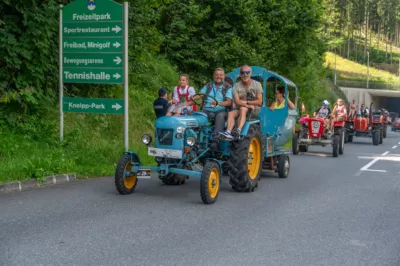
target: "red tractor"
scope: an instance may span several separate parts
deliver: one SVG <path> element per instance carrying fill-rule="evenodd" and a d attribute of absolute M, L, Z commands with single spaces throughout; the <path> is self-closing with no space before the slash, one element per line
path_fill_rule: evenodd
<path fill-rule="evenodd" d="M 327 145 L 332 145 L 333 149 L 333 157 L 338 157 L 339 154 L 343 154 L 344 150 L 344 129 L 345 121 L 335 122 L 333 134 L 328 134 L 327 130 L 327 126 L 324 118 L 316 117 L 313 118 L 306 116 L 299 120 L 300 125 L 300 129 L 293 134 L 292 145 L 292 151 L 295 155 L 299 153 L 299 151 L 304 152 L 308 152 L 308 145 L 315 145 L 323 147 Z"/>
<path fill-rule="evenodd" d="M 350 142 L 352 142 L 354 134 L 355 134 L 354 124 L 354 120 L 355 120 L 354 116 L 347 116 L 345 120 L 345 132 L 344 141 L 345 143 Z"/>
<path fill-rule="evenodd" d="M 353 136 L 360 137 L 371 137 L 372 139 L 373 145 L 378 145 L 383 143 L 383 117 L 381 111 L 377 109 L 377 111 L 370 112 L 369 117 L 361 116 L 363 115 L 358 115 L 354 120 L 354 131 L 347 131 L 347 137 L 349 142 L 353 142 Z M 369 111 L 371 109 L 373 103 L 371 103 Z"/>

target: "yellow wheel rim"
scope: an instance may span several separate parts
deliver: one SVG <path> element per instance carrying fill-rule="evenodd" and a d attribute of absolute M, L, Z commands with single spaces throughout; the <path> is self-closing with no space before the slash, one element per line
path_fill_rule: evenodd
<path fill-rule="evenodd" d="M 259 170 L 261 162 L 261 146 L 260 141 L 256 138 L 254 137 L 251 141 L 249 146 L 248 155 L 248 171 L 250 179 L 254 180 L 257 177 Z"/>
<path fill-rule="evenodd" d="M 127 162 L 127 163 L 124 169 L 124 186 L 128 189 L 130 189 L 134 187 L 136 183 L 137 179 L 137 178 L 136 174 L 131 173 L 132 164 L 131 166 L 130 162 Z M 129 176 L 125 176 L 128 171 L 129 171 L 130 175 Z"/>
<path fill-rule="evenodd" d="M 218 169 L 214 168 L 213 168 L 210 174 L 208 181 L 208 188 L 209 194 L 211 198 L 215 198 L 216 197 L 219 190 L 220 182 L 220 178 Z"/>

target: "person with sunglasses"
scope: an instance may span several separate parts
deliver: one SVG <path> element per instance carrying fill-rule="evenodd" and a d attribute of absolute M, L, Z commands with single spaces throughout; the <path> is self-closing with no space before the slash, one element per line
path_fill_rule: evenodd
<path fill-rule="evenodd" d="M 233 90 L 234 106 L 233 110 L 228 113 L 227 126 L 227 130 L 218 134 L 227 140 L 231 140 L 239 138 L 242 129 L 245 123 L 247 114 L 249 109 L 253 110 L 252 111 L 252 116 L 257 116 L 259 112 L 262 105 L 262 97 L 263 91 L 261 83 L 255 80 L 251 79 L 252 69 L 247 65 L 243 65 L 240 70 L 240 74 L 241 80 L 234 85 Z M 235 120 L 238 116 L 238 125 L 236 129 L 232 131 L 235 125 Z"/>

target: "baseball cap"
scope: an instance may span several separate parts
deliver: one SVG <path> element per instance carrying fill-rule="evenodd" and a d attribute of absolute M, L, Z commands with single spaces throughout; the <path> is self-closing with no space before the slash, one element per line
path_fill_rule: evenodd
<path fill-rule="evenodd" d="M 321 103 L 324 105 L 328 106 L 329 104 L 330 103 L 326 100 L 325 100 Z"/>
<path fill-rule="evenodd" d="M 167 92 L 168 91 L 164 88 L 160 88 L 158 92 L 159 95 L 165 95 Z"/>

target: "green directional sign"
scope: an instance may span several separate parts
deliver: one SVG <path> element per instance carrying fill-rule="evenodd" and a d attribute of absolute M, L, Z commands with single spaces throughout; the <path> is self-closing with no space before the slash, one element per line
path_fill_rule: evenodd
<path fill-rule="evenodd" d="M 92 22 L 115 21 L 123 21 L 123 9 L 122 5 L 118 3 L 111 0 L 75 0 L 69 4 L 64 8 L 62 18 L 64 22 Z"/>
<path fill-rule="evenodd" d="M 68 68 L 75 67 L 89 67 L 94 68 L 92 67 L 111 68 L 123 68 L 122 60 L 122 56 L 113 54 L 112 53 L 108 54 L 100 54 L 96 53 L 88 54 L 81 54 L 75 53 L 77 54 L 64 54 L 63 59 L 63 66 Z"/>
<path fill-rule="evenodd" d="M 125 1 L 122 5 L 112 0 L 74 0 L 65 6 L 60 5 L 59 58 L 59 75 L 60 125 L 60 140 L 63 141 L 64 123 L 64 112 L 124 115 L 124 135 L 125 151 L 128 151 L 128 130 L 129 118 L 128 109 L 129 97 L 128 70 L 128 36 L 129 2 Z M 64 89 L 64 83 L 109 84 L 124 84 L 124 99 L 73 98 L 63 97 Z"/>
<path fill-rule="evenodd" d="M 63 68 L 63 80 L 67 83 L 93 83 L 114 84 L 120 84 L 123 76 L 123 69 L 104 69 L 106 68 L 101 69 L 93 68 L 94 69 L 86 68 Z"/>
<path fill-rule="evenodd" d="M 64 37 L 78 37 L 83 35 L 88 36 L 108 36 L 106 37 L 113 36 L 111 37 L 119 36 L 123 37 L 123 32 L 122 28 L 123 28 L 122 22 L 104 22 L 98 23 L 100 22 L 80 23 L 64 23 L 63 28 L 63 33 Z"/>
<path fill-rule="evenodd" d="M 123 41 L 123 37 L 117 37 L 115 38 L 100 39 L 98 38 L 72 38 L 64 39 L 63 44 L 63 48 L 64 54 L 68 53 L 68 52 L 72 53 L 76 52 L 85 53 L 96 52 L 94 53 L 116 52 L 122 54 L 123 50 L 122 49 Z"/>
<path fill-rule="evenodd" d="M 61 43 L 62 55 L 62 77 L 64 83 L 82 83 L 105 84 L 124 84 L 124 63 L 126 59 L 124 41 L 123 5 L 110 0 L 76 0 L 63 8 L 62 17 L 62 27 L 61 31 L 62 37 Z"/>
<path fill-rule="evenodd" d="M 106 114 L 124 114 L 124 99 L 114 99 L 92 98 L 75 98 L 63 97 L 63 111 L 66 112 L 87 113 Z"/>

